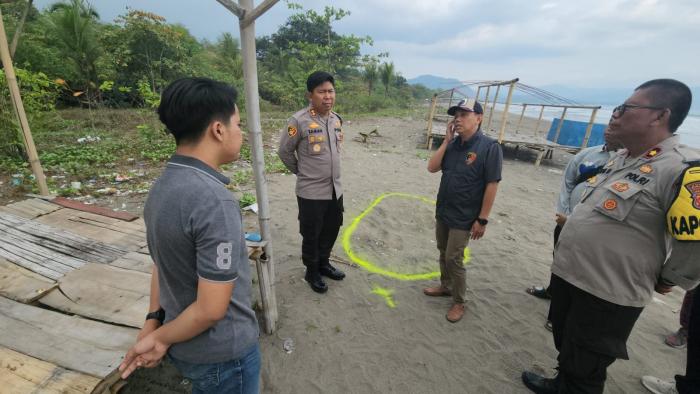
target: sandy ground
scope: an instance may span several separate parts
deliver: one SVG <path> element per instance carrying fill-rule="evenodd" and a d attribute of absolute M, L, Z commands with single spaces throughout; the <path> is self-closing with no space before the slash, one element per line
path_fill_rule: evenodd
<path fill-rule="evenodd" d="M 312 292 L 303 279 L 293 175 L 272 175 L 269 180 L 279 315 L 278 331 L 270 336 L 262 335 L 262 390 L 266 393 L 528 393 L 520 381 L 521 371 L 534 368 L 549 374 L 557 362 L 551 335 L 543 326 L 549 303 L 525 294 L 527 286 L 547 283 L 552 257 L 553 212 L 563 167 L 571 155 L 561 152 L 538 168 L 533 165 L 535 153 L 521 149 L 516 158 L 512 148 L 506 148 L 502 182 L 484 239 L 470 243 L 472 258 L 467 267 L 468 297 L 465 319 L 453 325 L 444 318 L 451 299 L 424 297 L 421 288 L 438 282 L 399 280 L 368 272 L 364 268 L 338 264 L 348 275 L 344 282 L 329 281 L 329 292 L 323 295 Z M 350 223 L 383 193 L 394 192 L 435 199 L 441 175 L 427 173 L 426 151 L 419 146 L 424 140 L 425 120 L 384 118 L 346 122 L 342 175 L 345 191 L 345 222 L 334 251 L 339 258 L 349 260 L 339 239 Z M 360 222 L 350 241 L 354 253 L 384 269 L 405 274 L 433 272 L 438 269 L 434 233 L 434 206 L 415 198 L 393 196 L 385 198 Z M 630 361 L 617 361 L 609 370 L 606 393 L 641 393 L 640 377 L 649 373 L 666 379 L 685 370 L 685 351 L 672 349 L 663 344 L 663 336 L 677 328 L 682 291 L 675 290 L 670 296 L 658 296 L 643 312 L 628 343 Z M 166 365 L 154 371 L 140 371 L 125 392 L 168 392 L 188 390 L 172 367 Z M 366 144 L 352 138 L 378 127 L 379 135 Z M 395 307 L 391 308 L 384 298 L 372 292 L 377 286 L 391 291 Z M 246 214 L 247 227 L 257 228 L 256 217 Z M 283 349 L 283 343 L 290 338 L 295 347 L 290 354 Z"/>

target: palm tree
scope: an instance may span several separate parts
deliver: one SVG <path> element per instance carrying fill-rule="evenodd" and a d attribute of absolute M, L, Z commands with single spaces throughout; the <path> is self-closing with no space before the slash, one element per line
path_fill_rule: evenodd
<path fill-rule="evenodd" d="M 55 3 L 49 8 L 50 18 L 55 36 L 63 46 L 64 56 L 72 61 L 80 84 L 84 84 L 88 89 L 97 87 L 97 72 L 96 63 L 101 53 L 100 47 L 98 42 L 96 29 L 99 16 L 89 3 L 84 0 L 70 0 L 66 2 Z"/>
<path fill-rule="evenodd" d="M 380 74 L 382 83 L 385 88 L 385 96 L 388 96 L 388 91 L 391 84 L 394 78 L 394 67 L 393 62 L 389 63 L 384 63 L 380 68 Z"/>
<path fill-rule="evenodd" d="M 368 95 L 372 96 L 371 95 L 373 88 L 374 84 L 378 77 L 378 70 L 376 62 L 370 62 L 364 65 L 364 71 L 362 75 L 363 79 L 368 85 Z"/>

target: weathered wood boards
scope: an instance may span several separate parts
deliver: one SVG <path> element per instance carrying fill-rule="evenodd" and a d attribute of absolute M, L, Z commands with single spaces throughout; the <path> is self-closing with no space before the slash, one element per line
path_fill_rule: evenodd
<path fill-rule="evenodd" d="M 109 263 L 128 252 L 127 250 L 82 236 L 32 220 L 0 212 L 0 256 L 29 270 L 51 279 L 57 279 L 73 269 L 81 267 L 87 261 L 99 263 Z"/>
<path fill-rule="evenodd" d="M 98 322 L 30 306 L 0 297 L 0 346 L 79 372 L 103 378 L 117 367 L 122 357 L 135 341 L 138 330 Z"/>
<path fill-rule="evenodd" d="M 0 346 L 0 391 L 9 394 L 39 393 L 56 394 L 86 394 L 91 393 L 94 387 L 101 381 L 95 377 L 65 369 L 48 362 L 43 361 Z"/>
<path fill-rule="evenodd" d="M 134 270 L 146 273 L 151 273 L 153 268 L 153 263 L 151 258 L 146 249 L 146 253 L 140 252 L 130 252 L 119 258 L 110 263 L 111 266 L 118 267 L 126 269 Z"/>
<path fill-rule="evenodd" d="M 8 261 L 0 257 L 0 296 L 24 303 L 31 303 L 53 289 L 56 285 L 56 282 L 34 273 Z"/>
<path fill-rule="evenodd" d="M 40 216 L 62 209 L 62 207 L 47 201 L 35 198 L 21 201 L 4 206 L 0 206 L 0 212 L 4 212 L 29 219 L 33 219 Z"/>
<path fill-rule="evenodd" d="M 144 319 L 149 307 L 150 280 L 151 275 L 142 272 L 124 269 L 101 264 L 88 263 L 84 266 L 68 273 L 58 281 L 59 288 L 55 289 L 38 301 L 43 304 L 64 312 L 75 314 L 93 319 L 139 328 L 143 325 Z"/>
<path fill-rule="evenodd" d="M 146 245 L 145 223 L 140 219 L 130 222 L 81 211 L 70 209 L 62 209 L 37 218 L 36 220 L 42 223 L 58 228 L 66 229 L 76 234 L 116 246 L 126 251 L 137 251 Z"/>

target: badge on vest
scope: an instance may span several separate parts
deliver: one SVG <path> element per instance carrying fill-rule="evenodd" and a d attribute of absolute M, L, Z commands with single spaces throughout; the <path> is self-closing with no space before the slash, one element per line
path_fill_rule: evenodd
<path fill-rule="evenodd" d="M 466 165 L 470 165 L 476 160 L 477 156 L 478 155 L 474 152 L 470 152 L 466 154 L 466 159 L 465 161 Z"/>
<path fill-rule="evenodd" d="M 644 156 L 644 158 L 649 159 L 651 159 L 658 155 L 661 151 L 661 148 L 657 147 L 654 148 L 648 151 L 647 152 Z"/>
<path fill-rule="evenodd" d="M 288 126 L 288 133 L 289 137 L 293 137 L 297 135 L 297 128 L 292 126 Z"/>
<path fill-rule="evenodd" d="M 681 186 L 678 194 L 667 213 L 667 223 L 669 231 L 676 240 L 683 241 L 700 241 L 700 165 L 687 168 L 683 174 Z"/>

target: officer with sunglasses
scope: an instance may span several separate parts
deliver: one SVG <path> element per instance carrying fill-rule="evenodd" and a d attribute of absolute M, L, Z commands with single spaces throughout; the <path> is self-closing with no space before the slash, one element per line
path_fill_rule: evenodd
<path fill-rule="evenodd" d="M 531 372 L 524 372 L 522 378 L 525 385 L 535 393 L 603 393 L 607 367 L 619 358 L 628 359 L 626 342 L 639 315 L 651 299 L 654 291 L 666 295 L 676 284 L 687 290 L 696 286 L 700 279 L 700 153 L 680 145 L 679 137 L 674 134 L 687 115 L 692 99 L 690 89 L 683 83 L 670 79 L 656 79 L 640 85 L 625 103 L 615 108 L 606 133 L 624 146 L 605 166 L 583 193 L 581 200 L 568 219 L 555 250 L 550 289 L 552 299 L 550 309 L 555 346 L 559 352 L 557 377 L 549 379 Z M 698 376 L 691 375 L 679 381 L 699 383 Z"/>

